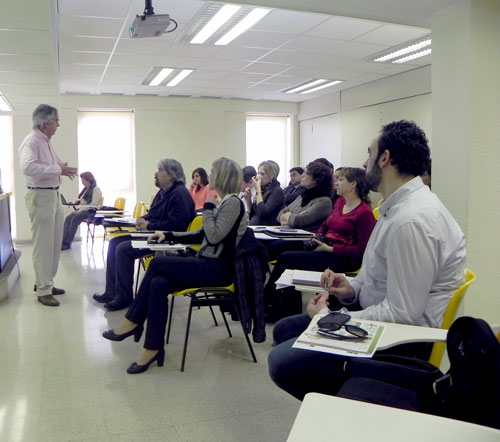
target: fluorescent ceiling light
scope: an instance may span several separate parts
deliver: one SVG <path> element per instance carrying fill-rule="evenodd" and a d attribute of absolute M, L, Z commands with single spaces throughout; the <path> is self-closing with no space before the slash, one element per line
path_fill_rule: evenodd
<path fill-rule="evenodd" d="M 321 85 L 312 89 L 307 90 L 299 93 L 304 94 L 305 94 L 317 91 L 334 85 L 338 84 L 342 82 L 341 80 L 337 80 L 324 84 Z"/>
<path fill-rule="evenodd" d="M 396 63 L 399 64 L 407 62 L 427 55 L 431 54 L 432 50 L 433 49 L 429 48 L 428 49 L 418 52 L 412 54 L 402 58 L 396 59 L 398 60 L 393 60 L 392 63 Z"/>
<path fill-rule="evenodd" d="M 184 69 L 169 82 L 166 86 L 175 86 L 188 76 L 190 74 L 194 71 L 193 70 L 185 69 Z"/>
<path fill-rule="evenodd" d="M 9 103 L 8 102 L 3 95 L 0 94 L 0 111 L 4 112 L 8 112 L 13 110 Z"/>
<path fill-rule="evenodd" d="M 212 18 L 201 30 L 189 43 L 196 44 L 202 44 L 232 17 L 242 6 L 230 5 L 224 5 Z"/>
<path fill-rule="evenodd" d="M 431 45 L 432 40 L 429 38 L 425 40 L 411 45 L 401 49 L 377 58 L 373 61 L 378 62 L 383 62 L 391 60 L 413 52 L 418 51 L 423 48 Z"/>
<path fill-rule="evenodd" d="M 162 68 L 158 73 L 151 81 L 149 84 L 151 86 L 157 86 L 163 81 L 172 73 L 173 69 L 169 68 Z"/>
<path fill-rule="evenodd" d="M 215 42 L 215 45 L 226 45 L 250 28 L 270 12 L 270 9 L 258 8 L 254 9 L 244 18 L 235 26 L 221 38 Z"/>
<path fill-rule="evenodd" d="M 295 93 L 313 86 L 323 83 L 327 81 L 326 79 L 319 79 L 307 83 L 284 92 L 287 93 Z"/>

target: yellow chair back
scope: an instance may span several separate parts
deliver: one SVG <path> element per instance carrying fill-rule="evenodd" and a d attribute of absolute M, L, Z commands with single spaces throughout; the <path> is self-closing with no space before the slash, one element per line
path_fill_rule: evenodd
<path fill-rule="evenodd" d="M 192 220 L 187 229 L 188 232 L 192 232 L 198 230 L 202 225 L 202 216 L 200 215 L 198 216 L 197 216 Z"/>
<path fill-rule="evenodd" d="M 187 229 L 188 232 L 192 232 L 198 230 L 202 225 L 202 216 L 200 215 L 194 218 L 189 225 Z M 200 250 L 201 246 L 192 246 L 191 249 L 198 251 Z"/>
<path fill-rule="evenodd" d="M 465 277 L 465 282 L 454 294 L 450 301 L 443 317 L 441 328 L 448 330 L 455 318 L 459 307 L 464 296 L 469 286 L 475 281 L 477 277 L 475 273 L 467 269 Z M 435 342 L 428 362 L 439 368 L 441 363 L 445 348 L 445 343 Z"/>
<path fill-rule="evenodd" d="M 135 206 L 133 211 L 132 218 L 140 218 L 142 215 L 143 206 L 142 202 L 137 202 Z"/>
<path fill-rule="evenodd" d="M 118 210 L 124 210 L 125 208 L 126 199 L 119 197 L 121 198 L 117 198 L 114 204 L 114 207 Z"/>
<path fill-rule="evenodd" d="M 148 210 L 148 208 L 146 204 L 142 204 L 142 206 L 140 216 L 141 217 L 147 214 Z"/>
<path fill-rule="evenodd" d="M 99 201 L 99 207 L 100 209 L 103 205 L 104 201 L 104 197 L 101 197 Z"/>
<path fill-rule="evenodd" d="M 379 208 L 383 201 L 383 198 L 379 200 L 377 205 L 373 210 L 373 214 L 375 219 L 378 220 L 380 216 Z"/>

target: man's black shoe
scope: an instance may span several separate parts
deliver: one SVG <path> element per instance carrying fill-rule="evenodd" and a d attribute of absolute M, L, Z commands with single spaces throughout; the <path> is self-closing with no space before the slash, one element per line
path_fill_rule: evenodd
<path fill-rule="evenodd" d="M 114 311 L 121 310 L 127 308 L 131 305 L 131 301 L 129 302 L 123 302 L 119 300 L 112 300 L 112 301 L 105 304 L 104 305 L 105 308 L 109 311 Z"/>
<path fill-rule="evenodd" d="M 93 299 L 100 303 L 107 303 L 111 302 L 114 298 L 112 296 L 105 294 L 100 294 L 96 293 L 93 295 Z"/>

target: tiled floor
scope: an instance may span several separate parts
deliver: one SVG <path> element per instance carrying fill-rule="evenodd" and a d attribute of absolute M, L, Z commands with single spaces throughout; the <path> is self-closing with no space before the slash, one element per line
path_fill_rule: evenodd
<path fill-rule="evenodd" d="M 238 322 L 230 323 L 234 337 L 229 339 L 223 326 L 215 327 L 206 308 L 194 312 L 185 373 L 179 371 L 188 302 L 183 299 L 176 300 L 171 342 L 167 347 L 165 366 L 159 369 L 154 363 L 146 373 L 134 376 L 126 374 L 126 368 L 141 355 L 142 346 L 129 339 L 115 344 L 103 339 L 101 332 L 119 323 L 125 311 L 107 312 L 90 298 L 93 293 L 102 290 L 104 279 L 104 260 L 100 247 L 102 240 L 97 239 L 93 254 L 88 252 L 85 243 L 73 243 L 73 249 L 62 252 L 56 286 L 66 289 L 67 294 L 58 297 L 62 305 L 54 309 L 37 303 L 33 290 L 34 279 L 31 264 L 31 245 L 21 245 L 21 279 L 14 294 L 0 304 L 0 442 L 108 442 L 267 441 L 285 441 L 301 404 L 277 388 L 269 378 L 267 371 L 267 356 L 271 347 L 271 328 L 267 329 L 269 339 L 263 344 L 254 344 L 258 363 L 253 363 Z"/>

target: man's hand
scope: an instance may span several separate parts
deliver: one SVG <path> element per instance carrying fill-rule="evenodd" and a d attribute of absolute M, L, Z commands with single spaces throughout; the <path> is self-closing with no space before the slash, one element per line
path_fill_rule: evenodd
<path fill-rule="evenodd" d="M 323 308 L 328 306 L 327 302 L 329 297 L 328 292 L 325 291 L 317 295 L 309 301 L 308 306 L 307 304 L 306 311 L 307 313 L 311 318 L 315 316 L 318 312 L 322 310 Z"/>
<path fill-rule="evenodd" d="M 141 230 L 147 230 L 148 228 L 149 222 L 143 218 L 138 218 L 135 225 L 136 229 L 140 231 Z"/>
<path fill-rule="evenodd" d="M 67 162 L 61 165 L 61 175 L 69 177 L 72 181 L 77 175 L 77 168 L 67 166 Z"/>
<path fill-rule="evenodd" d="M 150 240 L 158 240 L 158 243 L 160 243 L 164 242 L 166 238 L 163 232 L 155 232 L 155 233 L 151 235 L 147 238 L 148 242 Z"/>
<path fill-rule="evenodd" d="M 331 294 L 335 295 L 338 299 L 345 300 L 352 299 L 355 295 L 354 290 L 344 276 L 345 275 L 334 273 L 332 270 L 326 269 L 322 275 L 320 284 L 322 288 L 323 287 Z"/>

